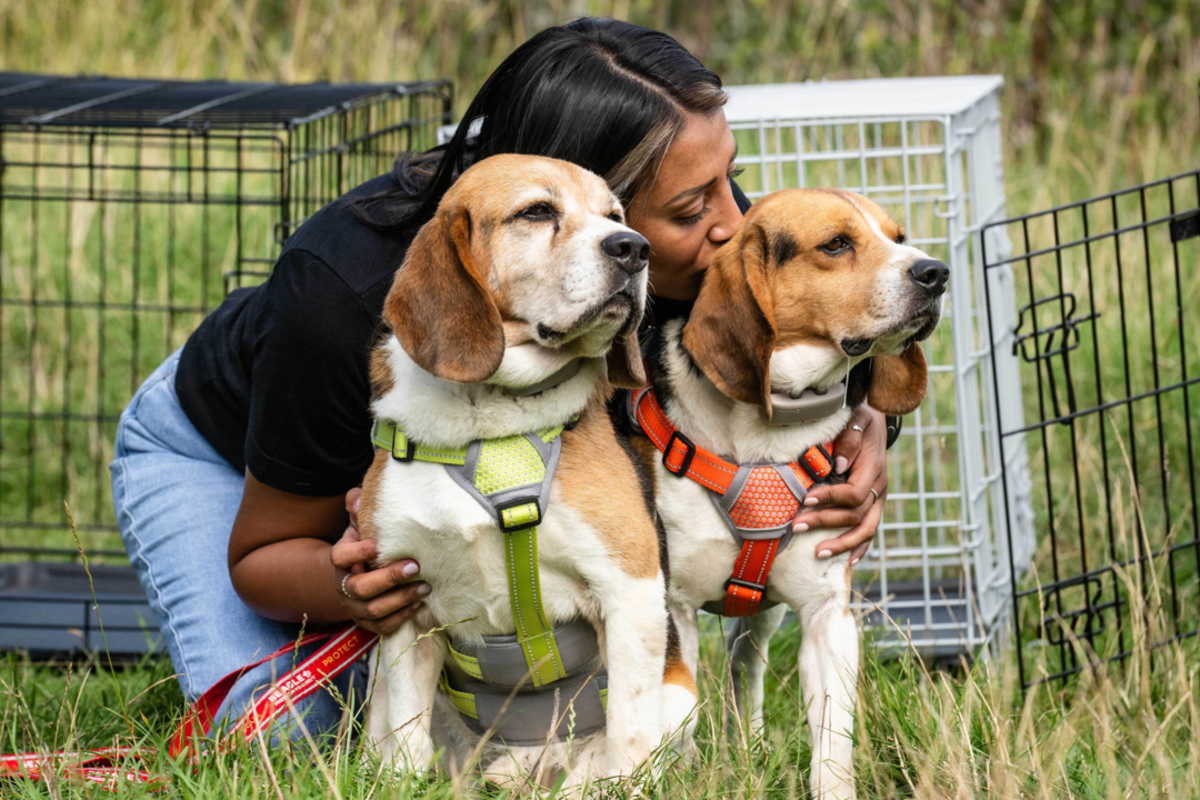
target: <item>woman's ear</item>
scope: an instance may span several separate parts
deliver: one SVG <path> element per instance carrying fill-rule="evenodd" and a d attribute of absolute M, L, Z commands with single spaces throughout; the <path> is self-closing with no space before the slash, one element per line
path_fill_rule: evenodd
<path fill-rule="evenodd" d="M 769 363 L 776 339 L 773 303 L 766 273 L 768 241 L 765 233 L 759 226 L 746 224 L 733 239 L 719 250 L 704 276 L 699 295 L 683 332 L 683 346 L 707 378 L 724 394 L 736 400 L 760 406 L 769 417 L 771 413 Z"/>
<path fill-rule="evenodd" d="M 886 415 L 898 416 L 910 413 L 920 405 L 927 393 L 928 379 L 926 359 L 919 343 L 914 342 L 899 356 L 886 355 L 873 357 L 871 380 L 866 399 L 871 407 Z"/>
<path fill-rule="evenodd" d="M 636 331 L 632 331 L 626 335 L 618 337 L 613 343 L 607 357 L 607 370 L 609 382 L 616 388 L 639 389 L 646 385 L 647 380 Z"/>
<path fill-rule="evenodd" d="M 471 219 L 465 209 L 452 208 L 439 213 L 420 229 L 397 273 L 384 305 L 383 315 L 406 352 L 420 368 L 438 377 L 462 383 L 479 383 L 491 376 L 499 367 L 506 349 L 501 316 L 483 277 L 479 272 L 470 252 Z"/>

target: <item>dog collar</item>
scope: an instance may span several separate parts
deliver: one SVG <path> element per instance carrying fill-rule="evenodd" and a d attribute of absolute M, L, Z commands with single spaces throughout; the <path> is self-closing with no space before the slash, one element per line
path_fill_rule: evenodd
<path fill-rule="evenodd" d="M 570 361 L 560 369 L 541 381 L 530 386 L 514 388 L 504 386 L 504 391 L 511 396 L 518 397 L 526 397 L 538 394 L 561 385 L 577 375 L 582 367 L 582 358 L 577 358 Z"/>
<path fill-rule="evenodd" d="M 648 437 L 663 455 L 662 464 L 675 476 L 691 478 L 709 491 L 719 512 L 742 549 L 734 565 L 723 605 L 705 609 L 731 617 L 755 615 L 760 611 L 770 570 L 776 556 L 790 541 L 792 520 L 801 509 L 804 495 L 818 481 L 833 472 L 833 460 L 828 445 L 814 445 L 797 460 L 784 464 L 763 464 L 741 465 L 726 460 L 695 444 L 672 424 L 659 404 L 652 387 L 630 393 L 629 417 L 634 426 Z"/>
<path fill-rule="evenodd" d="M 772 426 L 785 426 L 811 422 L 831 416 L 845 406 L 847 386 L 843 380 L 825 389 L 806 389 L 796 398 L 782 393 L 774 392 L 770 395 L 772 412 L 769 422 Z"/>

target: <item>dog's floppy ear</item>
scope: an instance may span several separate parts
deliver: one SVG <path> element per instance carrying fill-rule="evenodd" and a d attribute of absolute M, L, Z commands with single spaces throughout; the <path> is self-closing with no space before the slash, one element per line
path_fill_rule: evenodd
<path fill-rule="evenodd" d="M 928 378 L 926 359 L 919 343 L 914 342 L 899 356 L 882 355 L 873 357 L 871 380 L 866 399 L 871 407 L 886 415 L 897 416 L 911 413 L 921 404 L 927 392 Z"/>
<path fill-rule="evenodd" d="M 607 357 L 607 366 L 608 380 L 615 388 L 638 389 L 646 385 L 647 381 L 636 330 L 618 337 L 613 343 Z"/>
<path fill-rule="evenodd" d="M 683 332 L 683 345 L 703 373 L 724 394 L 736 400 L 762 407 L 769 417 L 771 413 L 769 363 L 777 335 L 772 298 L 766 271 L 769 258 L 767 235 L 758 225 L 746 224 L 733 239 L 719 250 L 705 274 L 698 297 Z"/>
<path fill-rule="evenodd" d="M 466 209 L 440 209 L 435 217 L 421 228 L 410 247 L 385 302 L 383 315 L 406 352 L 419 367 L 436 376 L 461 383 L 479 383 L 491 376 L 498 368 L 504 355 L 505 343 L 500 312 L 470 253 L 471 221 Z"/>

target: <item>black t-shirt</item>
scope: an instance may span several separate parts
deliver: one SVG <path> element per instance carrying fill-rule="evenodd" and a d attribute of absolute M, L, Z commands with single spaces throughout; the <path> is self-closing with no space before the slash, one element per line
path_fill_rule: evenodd
<path fill-rule="evenodd" d="M 186 343 L 175 379 L 181 406 L 197 429 L 224 459 L 240 471 L 247 469 L 260 481 L 282 491 L 311 496 L 336 496 L 359 484 L 372 459 L 368 357 L 377 340 L 384 300 L 416 230 L 378 231 L 361 222 L 340 199 L 316 212 L 289 238 L 269 279 L 261 286 L 236 290 L 202 322 Z M 385 174 L 351 191 L 352 196 L 374 194 L 394 187 L 392 176 Z M 663 318 L 687 312 L 690 304 L 651 300 L 649 311 Z M 751 205 L 735 185 L 734 193 L 743 212 Z"/>
<path fill-rule="evenodd" d="M 284 491 L 311 496 L 338 495 L 357 485 L 371 462 L 368 357 L 378 332 L 384 300 L 416 230 L 379 232 L 362 223 L 342 201 L 335 201 L 306 220 L 287 242 L 268 281 L 257 287 L 235 290 L 200 325 L 185 345 L 176 377 L 176 387 L 184 412 L 220 455 L 240 471 L 247 468 L 261 482 Z M 394 186 L 391 176 L 386 174 L 357 187 L 351 194 L 374 194 Z"/>

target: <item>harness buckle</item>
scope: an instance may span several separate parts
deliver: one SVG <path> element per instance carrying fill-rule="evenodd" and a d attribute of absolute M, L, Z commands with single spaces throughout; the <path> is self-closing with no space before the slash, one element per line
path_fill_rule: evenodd
<path fill-rule="evenodd" d="M 727 591 L 732 584 L 740 587 L 745 588 L 765 594 L 766 585 L 759 584 L 736 577 L 732 577 L 726 581 L 725 587 Z"/>
<path fill-rule="evenodd" d="M 498 525 L 503 533 L 514 533 L 535 527 L 541 522 L 542 512 L 539 497 L 517 498 L 495 505 Z M 525 506 L 533 506 L 523 514 L 511 513 L 513 510 Z M 506 516 L 505 511 L 511 512 Z"/>
<path fill-rule="evenodd" d="M 798 459 L 797 463 L 809 477 L 813 484 L 818 484 L 823 477 L 815 470 L 810 466 L 807 459 L 804 454 Z M 830 460 L 830 464 L 832 464 L 832 460 Z"/>
<path fill-rule="evenodd" d="M 398 431 L 396 427 L 393 427 L 392 434 L 392 441 L 391 454 L 393 459 L 400 462 L 411 462 L 414 460 L 416 447 L 415 442 L 409 437 L 405 437 L 406 446 L 403 455 L 397 454 L 396 440 Z"/>
<path fill-rule="evenodd" d="M 671 435 L 663 452 L 662 462 L 667 471 L 677 476 L 685 477 L 697 452 L 696 445 L 677 429 Z M 673 453 L 676 441 L 680 442 L 687 448 L 682 462 L 677 470 L 672 468 L 668 460 Z"/>

